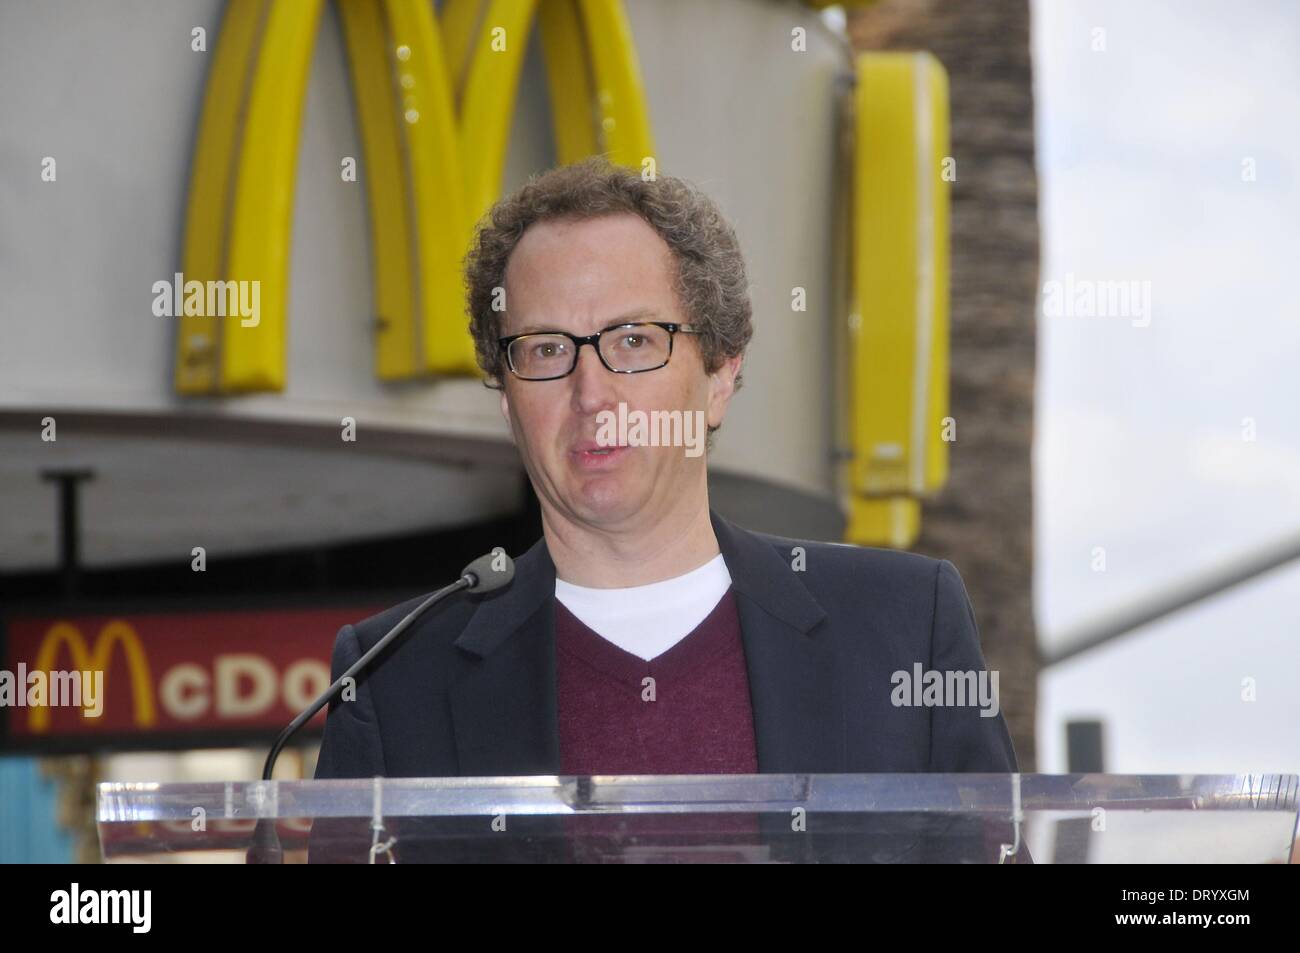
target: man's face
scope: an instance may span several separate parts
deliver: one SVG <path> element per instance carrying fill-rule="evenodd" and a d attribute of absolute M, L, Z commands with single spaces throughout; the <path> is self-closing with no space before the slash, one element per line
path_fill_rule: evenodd
<path fill-rule="evenodd" d="M 713 374 L 706 373 L 696 335 L 678 333 L 668 366 L 638 374 L 610 373 L 592 347 L 582 346 L 573 374 L 556 380 L 525 381 L 504 370 L 501 407 L 546 516 L 589 527 L 610 529 L 653 525 L 676 507 L 694 507 L 705 499 L 705 455 L 690 456 L 683 446 L 624 446 L 603 454 L 595 451 L 602 410 L 617 414 L 622 402 L 628 411 L 680 411 L 713 426 L 721 424 L 741 358 L 730 359 Z M 513 252 L 506 273 L 506 309 L 500 335 L 559 330 L 585 336 L 626 321 L 688 322 L 677 306 L 672 286 L 675 270 L 669 247 L 650 225 L 631 213 L 578 221 L 549 221 L 530 226 Z"/>

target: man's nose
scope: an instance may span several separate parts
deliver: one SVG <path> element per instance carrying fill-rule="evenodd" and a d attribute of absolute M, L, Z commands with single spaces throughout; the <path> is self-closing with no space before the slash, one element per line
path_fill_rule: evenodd
<path fill-rule="evenodd" d="M 581 346 L 578 351 L 576 365 L 572 374 L 573 400 L 575 409 L 581 413 L 593 413 L 610 406 L 614 403 L 616 376 L 604 366 L 594 346 Z"/>

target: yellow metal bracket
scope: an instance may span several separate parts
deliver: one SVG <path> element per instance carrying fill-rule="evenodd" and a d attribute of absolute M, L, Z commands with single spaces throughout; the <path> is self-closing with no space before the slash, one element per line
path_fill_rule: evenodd
<path fill-rule="evenodd" d="M 850 318 L 850 451 L 847 474 L 850 496 L 848 541 L 866 545 L 908 546 L 920 530 L 920 499 L 935 492 L 946 482 L 952 429 L 948 406 L 949 316 L 949 125 L 947 76 L 941 64 L 929 53 L 870 53 L 858 57 L 855 105 L 855 151 L 853 188 L 852 314 Z"/>

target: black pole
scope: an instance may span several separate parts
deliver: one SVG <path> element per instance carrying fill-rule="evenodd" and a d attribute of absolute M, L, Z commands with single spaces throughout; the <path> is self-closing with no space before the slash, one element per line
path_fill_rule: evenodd
<path fill-rule="evenodd" d="M 80 587 L 79 540 L 80 535 L 79 516 L 79 484 L 94 477 L 94 471 L 84 470 L 44 470 L 41 475 L 43 479 L 57 484 L 59 496 L 58 521 L 60 544 L 60 573 L 62 581 L 63 598 L 67 601 L 73 601 L 79 595 Z"/>

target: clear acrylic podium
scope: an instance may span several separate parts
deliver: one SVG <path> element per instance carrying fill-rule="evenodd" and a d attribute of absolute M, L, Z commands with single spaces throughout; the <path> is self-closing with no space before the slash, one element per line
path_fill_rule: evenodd
<path fill-rule="evenodd" d="M 574 862 L 1151 863 L 1186 862 L 1289 863 L 1297 840 L 1298 775 L 1204 775 L 770 774 L 766 775 L 436 778 L 180 784 L 108 783 L 98 789 L 97 819 L 103 855 L 108 862 L 244 861 L 257 823 L 275 831 L 286 862 L 517 862 Z"/>

